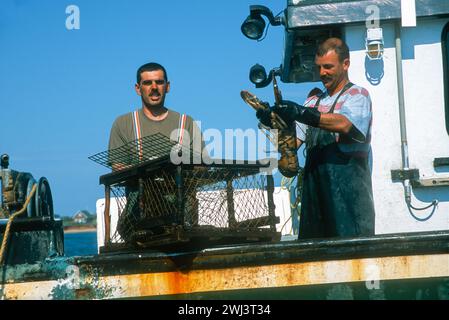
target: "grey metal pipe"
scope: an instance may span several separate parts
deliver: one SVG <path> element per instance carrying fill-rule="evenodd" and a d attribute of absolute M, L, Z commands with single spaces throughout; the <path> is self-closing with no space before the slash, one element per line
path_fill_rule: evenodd
<path fill-rule="evenodd" d="M 402 60 L 401 31 L 401 21 L 397 21 L 395 24 L 395 46 L 396 58 L 397 80 L 398 91 L 399 113 L 401 141 L 402 165 L 402 170 L 409 170 L 409 159 L 407 135 L 406 124 L 405 105 Z M 412 216 L 419 221 L 426 221 L 430 219 L 435 212 L 438 202 L 437 200 L 433 200 L 432 204 L 423 208 L 416 208 L 411 203 L 412 188 L 410 179 L 403 180 L 405 201 Z M 419 218 L 413 214 L 412 209 L 417 210 L 424 210 L 429 208 L 433 206 L 432 212 L 425 218 Z"/>
<path fill-rule="evenodd" d="M 402 28 L 400 21 L 395 22 L 395 48 L 396 58 L 397 80 L 398 91 L 399 113 L 400 126 L 401 142 L 402 166 L 402 170 L 409 170 L 409 164 L 408 143 L 407 138 L 406 123 L 404 89 L 402 63 L 401 27 Z M 404 191 L 405 200 L 409 207 L 411 203 L 411 196 L 412 192 L 410 179 L 409 181 L 408 179 L 403 181 Z"/>
<path fill-rule="evenodd" d="M 409 159 L 408 150 L 407 133 L 406 126 L 405 105 L 403 76 L 402 63 L 402 57 L 401 34 L 401 28 L 400 21 L 395 23 L 395 44 L 396 58 L 397 80 L 398 89 L 399 111 L 401 142 L 402 164 L 402 169 L 409 169 Z"/>

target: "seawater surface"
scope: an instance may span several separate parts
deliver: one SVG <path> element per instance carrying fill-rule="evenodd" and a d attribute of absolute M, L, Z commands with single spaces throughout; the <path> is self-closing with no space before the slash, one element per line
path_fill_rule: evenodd
<path fill-rule="evenodd" d="M 64 233 L 64 246 L 65 256 L 69 257 L 74 256 L 93 255 L 97 254 L 97 234 L 95 230 L 91 232 L 84 232 Z"/>

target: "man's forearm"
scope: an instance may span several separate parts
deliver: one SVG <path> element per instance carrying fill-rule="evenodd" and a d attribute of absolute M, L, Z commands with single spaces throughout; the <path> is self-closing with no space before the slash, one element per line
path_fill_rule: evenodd
<path fill-rule="evenodd" d="M 339 133 L 347 134 L 351 131 L 352 124 L 344 115 L 336 114 L 328 114 L 322 113 L 320 118 L 319 127 L 320 128 L 329 131 Z"/>

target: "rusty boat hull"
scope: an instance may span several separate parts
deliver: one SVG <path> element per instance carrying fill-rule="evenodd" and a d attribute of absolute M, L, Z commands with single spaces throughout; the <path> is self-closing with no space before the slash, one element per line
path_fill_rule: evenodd
<path fill-rule="evenodd" d="M 145 251 L 113 252 L 99 255 L 67 258 L 60 257 L 33 264 L 22 264 L 4 267 L 2 271 L 1 296 L 5 299 L 304 299 L 449 299 L 449 231 L 386 235 L 364 238 L 294 241 L 186 250 L 182 252 Z"/>

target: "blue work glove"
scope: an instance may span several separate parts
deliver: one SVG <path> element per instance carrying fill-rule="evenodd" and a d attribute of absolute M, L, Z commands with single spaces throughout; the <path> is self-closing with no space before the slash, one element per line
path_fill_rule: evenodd
<path fill-rule="evenodd" d="M 315 108 L 311 108 L 302 106 L 292 101 L 282 100 L 280 105 L 272 109 L 276 113 L 288 124 L 292 123 L 293 121 L 297 121 L 313 127 L 318 127 L 320 122 L 321 113 Z"/>

